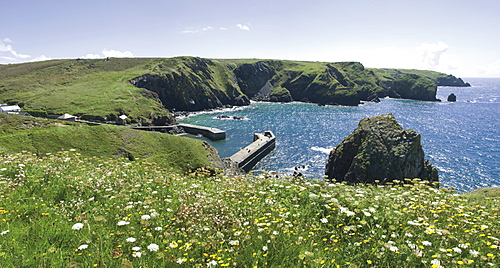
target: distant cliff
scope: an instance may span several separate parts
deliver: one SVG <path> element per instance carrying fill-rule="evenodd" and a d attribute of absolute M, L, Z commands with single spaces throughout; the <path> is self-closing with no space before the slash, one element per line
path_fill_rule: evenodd
<path fill-rule="evenodd" d="M 239 89 L 236 79 L 229 69 L 225 69 L 224 66 L 217 66 L 212 60 L 197 58 L 187 58 L 179 63 L 176 69 L 162 70 L 157 73 L 148 73 L 129 80 L 131 84 L 137 87 L 147 89 L 155 93 L 166 108 L 171 110 L 192 111 L 196 111 L 221 107 L 228 105 L 234 106 L 249 105 L 251 100 Z"/>
<path fill-rule="evenodd" d="M 407 75 L 417 75 L 426 78 L 431 81 L 438 86 L 468 87 L 472 86 L 465 82 L 460 78 L 455 77 L 455 76 L 438 72 L 425 70 L 403 69 L 375 68 L 370 68 L 377 76 L 380 80 L 380 84 L 385 88 L 388 89 L 392 86 L 392 82 L 398 79 Z"/>
<path fill-rule="evenodd" d="M 358 62 L 312 62 L 277 60 L 241 59 L 208 59 L 193 57 L 176 57 L 172 58 L 121 58 L 57 60 L 20 64 L 0 65 L 0 103 L 18 104 L 26 110 L 43 111 L 50 115 L 58 115 L 68 113 L 87 119 L 102 121 L 112 121 L 122 114 L 127 115 L 128 123 L 149 124 L 170 124 L 175 122 L 170 111 L 195 111 L 230 106 L 248 105 L 251 100 L 281 102 L 299 101 L 316 103 L 320 105 L 344 105 L 355 106 L 365 101 L 379 101 L 379 98 L 387 96 L 420 100 L 435 100 L 435 85 L 468 86 L 459 78 L 438 72 L 400 69 L 368 69 Z M 410 80 L 400 83 L 407 75 L 415 76 Z"/>
<path fill-rule="evenodd" d="M 432 101 L 437 101 L 436 97 L 437 89 L 437 85 L 430 80 L 421 76 L 413 74 L 408 74 L 400 78 L 394 80 L 389 90 L 388 96 L 394 98 L 399 98 L 419 100 Z"/>
<path fill-rule="evenodd" d="M 267 60 L 248 62 L 241 60 L 233 62 L 229 60 L 213 60 L 194 58 L 185 58 L 177 69 L 167 69 L 156 74 L 145 74 L 128 81 L 135 86 L 147 89 L 156 93 L 165 106 L 169 109 L 192 111 L 220 107 L 227 105 L 248 105 L 250 100 L 283 102 L 300 101 L 322 104 L 357 106 L 361 101 L 374 100 L 387 95 L 383 88 L 378 84 L 378 80 L 374 73 L 364 68 L 362 64 L 355 62 L 331 63 L 302 62 Z"/>
<path fill-rule="evenodd" d="M 230 105 L 248 105 L 250 100 L 280 102 L 300 101 L 316 103 L 322 105 L 339 105 L 354 106 L 358 105 L 363 101 L 378 101 L 382 97 L 407 98 L 407 99 L 436 101 L 436 85 L 468 86 L 460 79 L 450 75 L 429 71 L 386 69 L 366 69 L 360 62 L 340 62 L 334 63 L 273 60 L 214 60 L 188 57 L 176 58 L 175 68 L 159 68 L 155 74 L 145 74 L 130 80 L 133 85 L 156 93 L 165 107 L 171 110 L 192 111 L 215 108 Z M 172 63 L 164 65 L 171 67 Z"/>

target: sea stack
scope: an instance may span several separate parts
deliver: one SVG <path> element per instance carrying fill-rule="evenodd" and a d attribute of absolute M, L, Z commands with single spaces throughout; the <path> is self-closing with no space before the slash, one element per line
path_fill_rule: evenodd
<path fill-rule="evenodd" d="M 325 174 L 328 180 L 340 182 L 359 183 L 386 183 L 395 180 L 411 179 L 418 178 L 432 182 L 438 182 L 438 171 L 428 160 L 424 160 L 424 153 L 420 142 L 421 136 L 411 129 L 404 130 L 391 113 L 374 117 L 362 119 L 355 130 L 348 136 L 334 149 L 330 153 L 326 167 Z"/>
<path fill-rule="evenodd" d="M 447 101 L 452 102 L 456 102 L 456 98 L 457 99 L 455 94 L 453 93 L 452 93 L 448 96 Z"/>

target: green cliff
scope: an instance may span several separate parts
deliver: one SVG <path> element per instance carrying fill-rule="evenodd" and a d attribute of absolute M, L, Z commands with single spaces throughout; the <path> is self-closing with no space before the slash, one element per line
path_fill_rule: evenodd
<path fill-rule="evenodd" d="M 177 57 L 175 58 L 138 58 L 84 59 L 57 60 L 20 64 L 0 65 L 0 103 L 19 104 L 23 109 L 53 115 L 68 113 L 87 119 L 102 121 L 112 121 L 122 114 L 127 115 L 130 123 L 163 125 L 175 122 L 171 111 L 194 111 L 217 108 L 226 106 L 247 105 L 253 100 L 284 102 L 295 101 L 311 102 L 321 104 L 356 106 L 363 101 L 377 101 L 381 97 L 391 96 L 421 100 L 433 100 L 426 91 L 422 96 L 417 89 L 409 94 L 393 87 L 393 83 L 408 74 L 417 75 L 439 85 L 466 85 L 461 79 L 445 74 L 429 71 L 386 69 L 369 69 L 357 62 L 309 62 L 278 60 L 238 59 L 207 59 L 192 57 Z"/>
<path fill-rule="evenodd" d="M 412 99 L 430 101 L 437 101 L 436 96 L 437 89 L 437 85 L 430 80 L 421 76 L 413 74 L 408 74 L 400 78 L 393 80 L 392 84 L 389 90 L 389 97 L 396 98 Z"/>

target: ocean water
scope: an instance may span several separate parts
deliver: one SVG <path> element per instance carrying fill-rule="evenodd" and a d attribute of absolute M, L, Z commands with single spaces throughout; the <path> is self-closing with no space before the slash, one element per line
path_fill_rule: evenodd
<path fill-rule="evenodd" d="M 404 129 L 411 128 L 422 136 L 422 144 L 426 157 L 438 168 L 441 185 L 462 192 L 468 191 L 481 187 L 500 186 L 500 79 L 469 78 L 465 80 L 474 86 L 468 88 L 448 87 L 439 87 L 437 94 L 442 102 L 417 101 L 385 98 L 379 103 L 367 103 L 357 107 L 327 106 L 295 102 L 284 104 L 277 103 L 255 102 L 248 106 L 209 112 L 202 112 L 177 121 L 219 128 L 226 131 L 227 139 L 222 141 L 207 141 L 218 150 L 221 157 L 228 157 L 252 142 L 254 133 L 272 130 L 277 137 L 275 150 L 256 165 L 255 170 L 275 171 L 279 173 L 292 174 L 296 167 L 308 178 L 323 178 L 325 166 L 329 152 L 355 129 L 361 119 L 388 113 L 392 113 Z M 217 119 L 221 115 L 243 117 L 243 120 L 225 119 Z M 457 95 L 457 102 L 452 103 L 445 100 L 450 93 Z"/>

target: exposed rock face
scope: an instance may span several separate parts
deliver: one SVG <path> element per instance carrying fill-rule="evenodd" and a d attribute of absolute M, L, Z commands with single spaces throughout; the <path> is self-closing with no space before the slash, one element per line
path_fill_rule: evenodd
<path fill-rule="evenodd" d="M 381 97 L 388 97 L 435 101 L 437 88 L 435 83 L 454 84 L 458 85 L 464 82 L 452 76 L 446 76 L 440 77 L 438 82 L 426 77 L 396 71 L 383 77 L 390 80 L 382 80 L 371 70 L 367 69 L 359 62 L 318 63 L 269 60 L 232 62 L 228 60 L 214 60 L 192 57 L 181 57 L 172 59 L 168 63 L 156 65 L 152 72 L 133 78 L 129 82 L 137 87 L 146 89 L 154 93 L 166 109 L 180 111 L 195 111 L 230 106 L 249 105 L 250 100 L 281 102 L 300 101 L 316 103 L 322 105 L 336 105 L 357 106 L 363 101 L 379 102 Z"/>
<path fill-rule="evenodd" d="M 441 77 L 437 78 L 437 81 L 435 81 L 438 86 L 444 86 L 463 87 L 468 87 L 472 86 L 470 84 L 465 82 L 460 78 L 458 78 L 452 75 L 449 75 L 445 77 Z"/>
<path fill-rule="evenodd" d="M 393 81 L 389 93 L 389 97 L 419 100 L 430 101 L 437 101 L 436 96 L 437 89 L 437 85 L 428 79 L 414 74 L 409 74 Z"/>
<path fill-rule="evenodd" d="M 430 181 L 438 181 L 437 169 L 431 165 L 429 161 L 424 159 L 424 153 L 421 146 L 420 140 L 421 136 L 411 129 L 403 130 L 392 114 L 388 114 L 369 118 L 361 119 L 357 128 L 338 145 L 335 149 L 331 151 L 328 160 L 325 173 L 329 180 L 334 180 L 338 182 L 346 181 L 352 183 L 373 183 L 377 181 L 384 183 L 392 181 L 396 179 L 398 180 L 418 178 Z"/>
<path fill-rule="evenodd" d="M 452 102 L 456 102 L 457 98 L 455 94 L 453 93 L 452 93 L 448 96 L 447 101 Z"/>
<path fill-rule="evenodd" d="M 166 108 L 171 110 L 192 111 L 196 111 L 221 107 L 228 105 L 236 106 L 249 105 L 250 101 L 246 95 L 242 93 L 231 77 L 221 85 L 217 83 L 217 79 L 213 75 L 210 66 L 216 64 L 206 59 L 192 58 L 184 62 L 184 66 L 180 67 L 177 71 L 160 74 L 145 74 L 130 80 L 129 82 L 136 87 L 143 88 L 154 92 Z"/>

